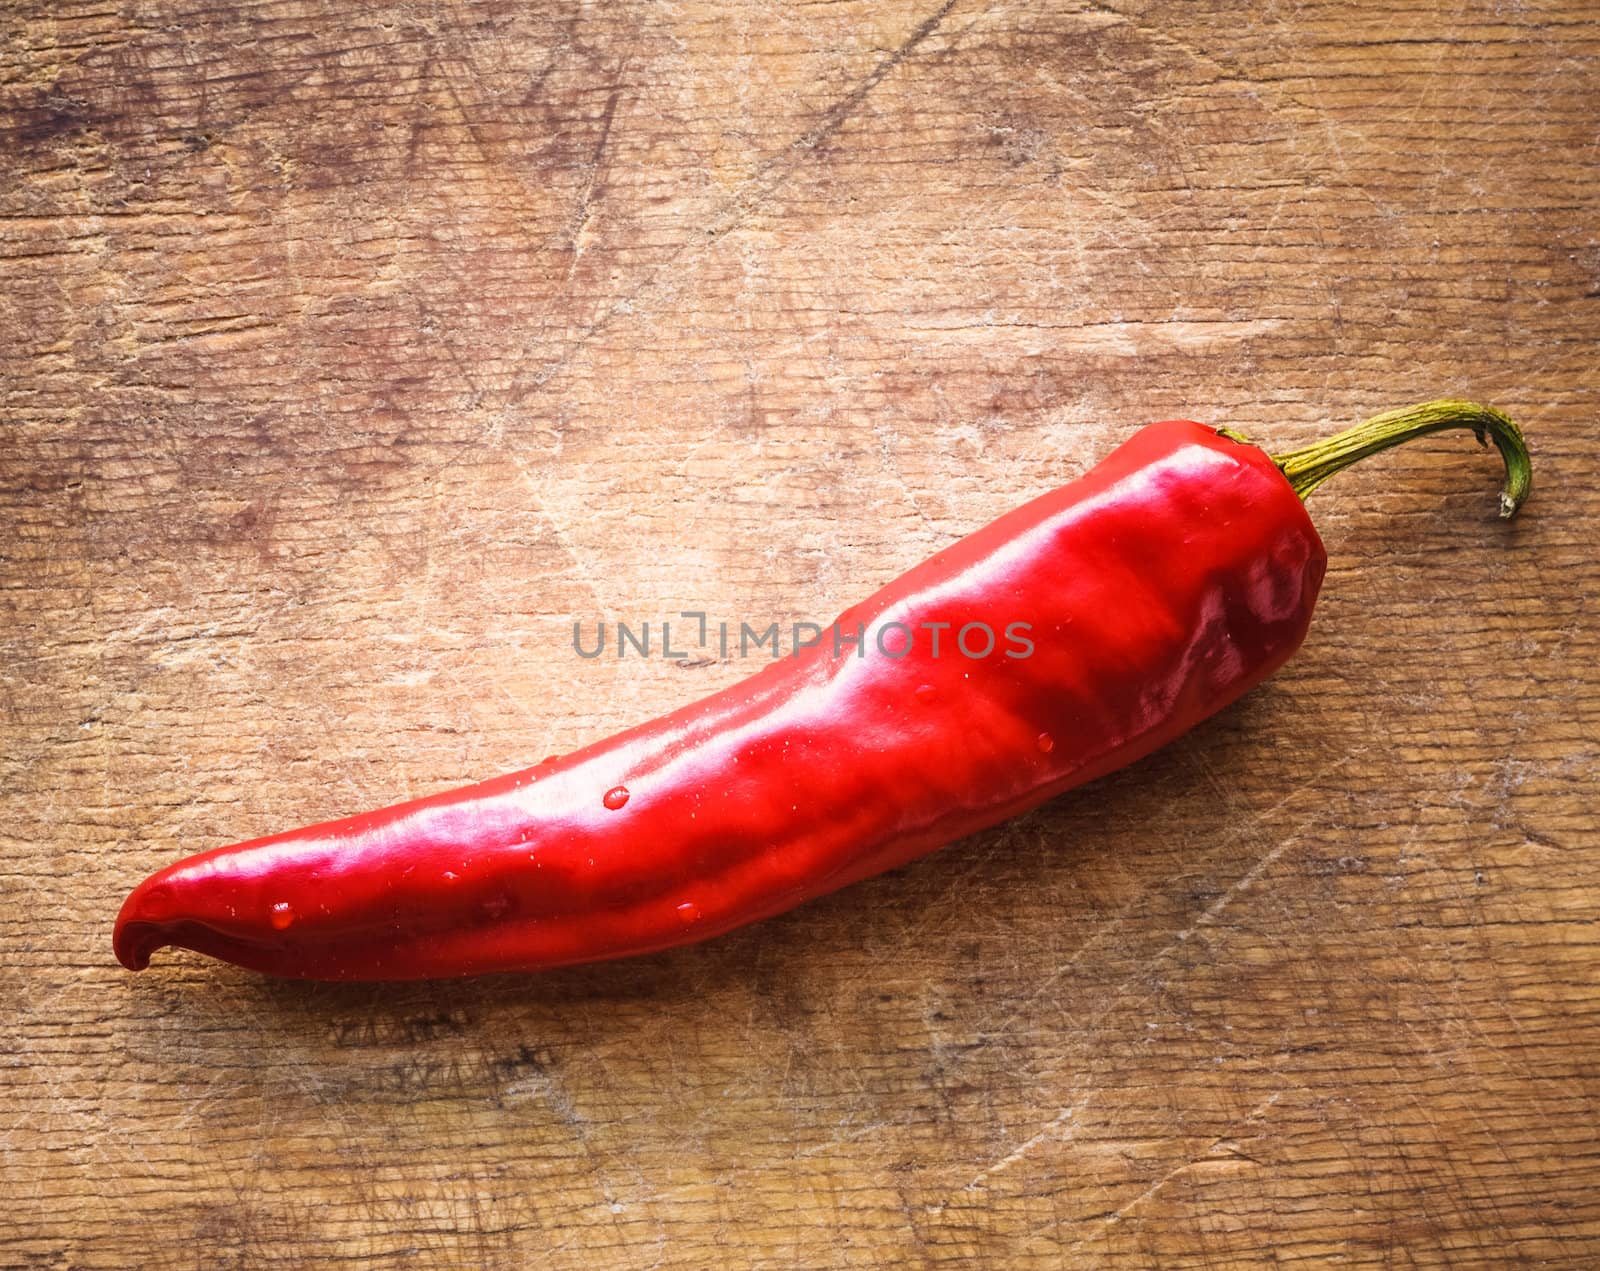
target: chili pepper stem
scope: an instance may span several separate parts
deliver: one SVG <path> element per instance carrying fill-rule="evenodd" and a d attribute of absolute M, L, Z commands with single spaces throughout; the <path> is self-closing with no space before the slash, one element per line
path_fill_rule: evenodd
<path fill-rule="evenodd" d="M 1484 446 L 1492 438 L 1505 461 L 1506 479 L 1500 500 L 1500 515 L 1505 519 L 1513 515 L 1528 496 L 1531 486 L 1531 458 L 1521 431 L 1509 417 L 1494 408 L 1462 400 L 1440 399 L 1379 414 L 1337 435 L 1296 450 L 1271 457 L 1302 500 L 1339 471 L 1368 456 L 1425 434 L 1457 428 L 1471 429 Z"/>

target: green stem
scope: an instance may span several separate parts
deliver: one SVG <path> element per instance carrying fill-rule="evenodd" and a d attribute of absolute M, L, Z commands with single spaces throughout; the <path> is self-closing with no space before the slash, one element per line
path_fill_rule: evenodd
<path fill-rule="evenodd" d="M 1471 429 L 1483 445 L 1491 438 L 1504 458 L 1507 480 L 1501 495 L 1500 516 L 1511 517 L 1527 497 L 1531 486 L 1530 456 L 1520 429 L 1509 417 L 1490 407 L 1460 400 L 1442 399 L 1383 413 L 1334 436 L 1294 451 L 1272 457 L 1302 500 L 1338 471 L 1368 456 L 1427 433 L 1459 428 Z"/>

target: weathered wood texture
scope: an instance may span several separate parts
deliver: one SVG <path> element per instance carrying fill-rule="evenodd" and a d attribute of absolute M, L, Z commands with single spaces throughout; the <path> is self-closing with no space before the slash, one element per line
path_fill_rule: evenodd
<path fill-rule="evenodd" d="M 1600 644 L 1595 615 L 1600 306 L 1600 15 L 1591 3 L 1110 3 L 451 5 L 94 5 L 35 0 L 0 15 L 0 875 L 1 1265 L 28 1267 L 456 1267 L 1594 1265 L 1600 1257 Z M 822 619 L 954 537 L 1085 467 L 1143 420 L 1179 415 L 1235 424 L 1282 448 L 1381 408 L 1447 392 L 1495 401 L 1523 420 L 1536 448 L 1536 497 L 1516 523 L 1493 518 L 1497 461 L 1448 436 L 1368 464 L 1314 498 L 1333 566 L 1309 644 L 1278 679 L 1165 753 L 1033 816 L 756 929 L 670 956 L 529 978 L 401 987 L 297 987 L 170 953 L 137 978 L 112 963 L 109 923 L 126 888 L 178 854 L 516 768 L 737 678 L 749 664 L 576 659 L 569 624 L 599 618 Z"/>

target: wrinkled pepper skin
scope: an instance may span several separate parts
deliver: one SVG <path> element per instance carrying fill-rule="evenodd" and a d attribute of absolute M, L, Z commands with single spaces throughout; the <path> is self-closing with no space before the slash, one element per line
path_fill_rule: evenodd
<path fill-rule="evenodd" d="M 1190 421 L 1149 425 L 1080 479 L 1007 514 L 905 574 L 839 618 L 841 632 L 867 627 L 866 655 L 823 642 L 685 708 L 541 766 L 398 806 L 206 852 L 162 869 L 130 894 L 115 925 L 115 953 L 129 969 L 143 969 L 154 949 L 175 944 L 273 975 L 330 980 L 394 980 L 542 968 L 647 953 L 721 934 L 903 863 L 1140 758 L 1231 703 L 1278 668 L 1304 640 L 1327 557 L 1300 498 L 1265 452 Z M 1028 625 L 1031 657 L 1000 637 L 988 657 L 970 658 L 954 648 L 954 633 L 971 622 Z M 893 620 L 914 629 L 911 650 L 898 658 L 877 652 L 872 633 Z M 950 622 L 936 657 L 920 622 Z"/>

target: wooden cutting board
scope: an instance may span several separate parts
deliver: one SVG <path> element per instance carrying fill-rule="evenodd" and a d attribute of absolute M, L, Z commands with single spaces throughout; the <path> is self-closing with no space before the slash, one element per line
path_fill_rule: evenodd
<path fill-rule="evenodd" d="M 0 13 L 0 579 L 0 1113 L 0 1266 L 33 1268 L 930 1266 L 1593 1265 L 1600 1256 L 1600 921 L 1597 412 L 1600 408 L 1600 13 L 1580 0 L 1397 9 L 1386 3 L 581 4 L 108 6 L 23 0 Z M 110 922 L 127 888 L 177 855 L 519 768 L 741 678 L 748 660 L 578 659 L 573 621 L 823 621 L 917 560 L 1085 467 L 1150 418 L 1227 422 L 1282 450 L 1387 407 L 1445 393 L 1494 401 L 1524 422 L 1536 455 L 1536 495 L 1514 523 L 1493 518 L 1498 465 L 1462 435 L 1435 438 L 1344 475 L 1312 500 L 1333 561 L 1313 634 L 1294 664 L 1238 706 L 1137 767 L 904 870 L 709 945 L 623 964 L 452 984 L 334 987 L 278 983 L 177 953 L 135 978 L 111 960 Z"/>

